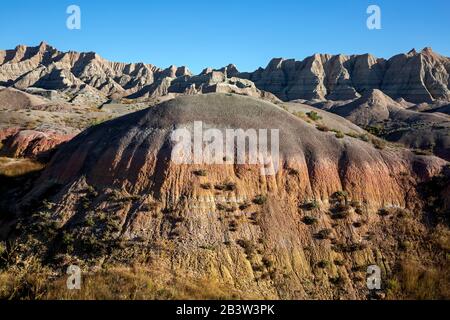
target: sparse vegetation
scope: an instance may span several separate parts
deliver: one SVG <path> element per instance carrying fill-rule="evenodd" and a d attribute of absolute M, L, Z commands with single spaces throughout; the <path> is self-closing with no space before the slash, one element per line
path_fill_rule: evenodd
<path fill-rule="evenodd" d="M 320 207 L 320 205 L 318 201 L 316 200 L 311 200 L 313 201 L 306 202 L 301 205 L 301 208 L 305 210 L 309 211 L 317 209 L 321 208 Z"/>
<path fill-rule="evenodd" d="M 243 248 L 245 253 L 247 256 L 249 258 L 253 257 L 256 252 L 256 247 L 253 243 L 252 241 L 243 239 L 245 240 L 238 240 L 238 244 Z"/>
<path fill-rule="evenodd" d="M 299 111 L 297 112 L 293 112 L 292 114 L 297 117 L 304 120 L 309 122 L 309 118 L 306 116 L 304 112 Z M 287 108 L 286 109 L 287 111 Z"/>
<path fill-rule="evenodd" d="M 227 182 L 225 183 L 221 184 L 217 184 L 213 187 L 217 190 L 220 191 L 235 191 L 236 189 L 236 184 L 233 182 Z"/>
<path fill-rule="evenodd" d="M 319 231 L 315 236 L 316 239 L 323 240 L 328 239 L 332 232 L 332 230 L 330 229 L 323 229 Z"/>
<path fill-rule="evenodd" d="M 307 113 L 306 114 L 309 118 L 310 119 L 313 121 L 318 121 L 322 119 L 322 118 L 317 112 L 313 111 Z"/>
<path fill-rule="evenodd" d="M 329 132 L 330 130 L 330 128 L 325 125 L 319 124 L 315 127 L 320 131 L 325 132 Z"/>
<path fill-rule="evenodd" d="M 44 165 L 38 162 L 28 159 L 15 159 L 0 157 L 0 176 L 4 176 L 12 178 L 13 177 L 17 177 L 36 172 L 41 171 L 44 167 Z"/>
<path fill-rule="evenodd" d="M 414 149 L 413 152 L 414 154 L 422 156 L 431 156 L 433 155 L 433 151 L 431 150 L 418 149 Z"/>
<path fill-rule="evenodd" d="M 329 279 L 330 283 L 331 283 L 336 286 L 341 286 L 345 283 L 344 278 L 339 275 L 335 276 L 337 277 L 333 277 Z"/>
<path fill-rule="evenodd" d="M 373 138 L 371 141 L 375 148 L 381 150 L 385 149 L 386 145 L 386 142 L 385 141 L 381 139 Z"/>
<path fill-rule="evenodd" d="M 334 262 L 335 265 L 338 266 L 343 266 L 345 265 L 345 261 L 343 260 L 341 260 L 335 259 Z"/>
<path fill-rule="evenodd" d="M 345 137 L 344 133 L 340 132 L 342 131 L 337 131 L 335 135 L 335 137 L 339 139 L 343 139 Z"/>
<path fill-rule="evenodd" d="M 266 203 L 267 199 L 267 197 L 263 195 L 259 195 L 254 198 L 253 203 L 257 204 L 258 205 L 264 205 Z"/>
<path fill-rule="evenodd" d="M 200 185 L 202 189 L 208 190 L 212 189 L 212 184 L 210 183 L 205 183 Z"/>
<path fill-rule="evenodd" d="M 93 273 L 83 273 L 82 290 L 67 290 L 66 283 L 67 275 L 58 273 L 44 266 L 35 258 L 27 261 L 24 267 L 16 268 L 8 272 L 0 273 L 0 299 L 27 300 L 149 300 L 194 299 L 216 300 L 245 298 L 231 288 L 221 284 L 210 278 L 201 279 L 189 278 L 185 276 L 169 277 L 165 274 L 140 265 L 132 266 L 117 266 L 113 268 L 102 269 Z"/>
<path fill-rule="evenodd" d="M 367 248 L 367 245 L 363 243 L 353 243 L 347 244 L 341 243 L 337 243 L 333 245 L 333 250 L 336 252 L 350 253 L 353 252 L 364 250 Z"/>
<path fill-rule="evenodd" d="M 322 260 L 318 262 L 317 265 L 319 268 L 324 269 L 329 267 L 330 266 L 330 262 L 325 260 Z"/>
<path fill-rule="evenodd" d="M 379 124 L 380 125 L 372 126 L 368 126 L 364 129 L 373 135 L 380 137 L 384 135 L 386 133 L 383 125 Z"/>
<path fill-rule="evenodd" d="M 200 177 L 206 177 L 207 175 L 207 171 L 205 170 L 197 170 L 193 171 L 193 174 Z"/>
<path fill-rule="evenodd" d="M 353 138 L 357 139 L 359 138 L 359 134 L 354 132 L 346 132 L 345 135 L 350 137 Z"/>
<path fill-rule="evenodd" d="M 302 222 L 306 224 L 307 225 L 312 225 L 317 223 L 318 219 L 314 217 L 309 216 L 305 216 L 302 220 Z"/>
<path fill-rule="evenodd" d="M 369 142 L 370 140 L 369 136 L 366 134 L 361 134 L 357 137 L 359 137 L 359 139 L 365 142 Z"/>
<path fill-rule="evenodd" d="M 387 299 L 402 299 L 425 300 L 445 299 L 446 300 L 450 298 L 450 288 L 448 285 L 448 281 L 442 280 L 448 273 L 444 270 L 440 270 L 435 268 L 425 267 L 416 261 L 410 259 L 402 261 L 393 274 L 387 282 Z"/>
<path fill-rule="evenodd" d="M 251 203 L 247 201 L 239 205 L 239 209 L 241 210 L 245 210 L 251 207 Z"/>
<path fill-rule="evenodd" d="M 340 190 L 340 191 L 335 192 L 332 196 L 333 199 L 341 202 L 343 201 L 347 201 L 348 197 L 348 193 L 349 192 Z"/>
<path fill-rule="evenodd" d="M 378 209 L 378 214 L 381 216 L 388 216 L 390 214 L 390 210 L 387 208 L 383 208 L 379 210 Z"/>
<path fill-rule="evenodd" d="M 225 211 L 227 208 L 225 205 L 221 203 L 217 203 L 216 206 L 217 210 L 221 211 Z"/>

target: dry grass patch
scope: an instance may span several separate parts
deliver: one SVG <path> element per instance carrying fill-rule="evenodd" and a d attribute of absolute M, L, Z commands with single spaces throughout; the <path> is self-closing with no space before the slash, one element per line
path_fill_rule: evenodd
<path fill-rule="evenodd" d="M 211 279 L 190 279 L 180 276 L 176 277 L 164 275 L 141 266 L 132 267 L 116 267 L 82 275 L 81 290 L 68 290 L 66 285 L 67 275 L 56 275 L 46 268 L 40 267 L 29 273 L 24 270 L 17 270 L 0 273 L 0 299 L 43 300 L 181 300 L 185 299 L 194 300 L 212 300 L 237 299 L 241 297 L 225 286 Z"/>
<path fill-rule="evenodd" d="M 21 176 L 42 170 L 44 167 L 44 165 L 36 161 L 28 159 L 15 159 L 3 157 L 0 157 L 0 175 L 12 178 Z"/>

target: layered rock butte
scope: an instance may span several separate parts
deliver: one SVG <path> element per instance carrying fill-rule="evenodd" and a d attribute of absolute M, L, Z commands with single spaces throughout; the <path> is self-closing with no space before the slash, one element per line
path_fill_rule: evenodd
<path fill-rule="evenodd" d="M 0 51 L 0 85 L 11 86 L 21 89 L 35 87 L 68 91 L 73 95 L 83 94 L 93 100 L 95 95 L 98 103 L 106 98 L 129 97 L 135 98 L 164 95 L 170 93 L 192 93 L 215 92 L 223 90 L 244 90 L 260 95 L 259 90 L 271 93 L 285 101 L 304 99 L 348 100 L 357 98 L 367 90 L 378 89 L 394 99 L 403 98 L 410 102 L 430 102 L 434 100 L 450 100 L 450 59 L 433 52 L 430 47 L 418 52 L 412 49 L 409 53 L 397 55 L 387 60 L 375 57 L 369 54 L 348 56 L 342 55 L 316 54 L 301 61 L 290 59 L 273 59 L 266 68 L 261 68 L 253 72 L 239 72 L 235 66 L 231 64 L 219 70 L 208 68 L 198 75 L 192 75 L 188 68 L 172 66 L 166 69 L 143 63 L 127 64 L 107 61 L 95 53 L 62 52 L 42 42 L 38 47 L 27 47 L 22 45 L 12 50 Z"/>

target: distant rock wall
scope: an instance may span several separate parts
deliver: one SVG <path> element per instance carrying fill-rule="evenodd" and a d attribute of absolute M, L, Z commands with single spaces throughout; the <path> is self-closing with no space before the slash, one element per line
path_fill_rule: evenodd
<path fill-rule="evenodd" d="M 107 100 L 125 97 L 138 98 L 158 97 L 169 93 L 190 94 L 209 92 L 231 92 L 266 98 L 270 92 L 284 101 L 303 99 L 351 100 L 357 98 L 366 90 L 378 89 L 393 98 L 403 98 L 410 102 L 429 102 L 436 99 L 450 100 L 450 59 L 433 52 L 429 47 L 418 53 L 414 49 L 408 53 L 395 56 L 388 60 L 377 58 L 369 54 L 348 56 L 340 55 L 316 54 L 301 61 L 290 59 L 273 59 L 265 69 L 261 68 L 251 73 L 240 73 L 235 66 L 231 64 L 218 70 L 208 68 L 198 75 L 194 75 L 185 67 L 170 66 L 166 69 L 161 69 L 150 64 L 138 63 L 127 64 L 107 61 L 95 53 L 62 52 L 42 42 L 38 47 L 19 46 L 12 50 L 0 51 L 0 86 L 13 86 L 19 89 L 34 87 L 50 90 L 64 91 L 74 98 L 76 102 L 99 104 Z M 76 99 L 79 94 L 82 98 Z"/>
<path fill-rule="evenodd" d="M 426 48 L 418 54 L 414 49 L 408 53 L 395 56 L 388 60 L 376 58 L 370 54 L 349 56 L 316 54 L 301 61 L 278 59 L 273 59 L 265 69 L 260 69 L 252 73 L 245 73 L 238 75 L 253 81 L 259 89 L 268 91 L 285 101 L 300 99 L 341 100 L 349 100 L 357 98 L 367 90 L 378 89 L 395 99 L 402 98 L 410 102 L 430 102 L 436 99 L 450 100 L 450 59 L 436 54 L 430 48 Z"/>

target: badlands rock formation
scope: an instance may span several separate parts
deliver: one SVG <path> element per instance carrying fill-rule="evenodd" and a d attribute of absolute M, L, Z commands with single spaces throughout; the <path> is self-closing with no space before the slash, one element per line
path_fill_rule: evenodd
<path fill-rule="evenodd" d="M 413 149 L 418 149 L 427 150 L 447 160 L 450 160 L 450 119 L 447 115 L 442 113 L 439 107 L 428 113 L 419 112 L 415 111 L 407 105 L 395 101 L 377 89 L 369 90 L 360 98 L 350 102 L 330 103 L 320 103 L 312 105 L 320 107 L 344 117 L 362 128 L 369 128 L 377 130 L 377 134 L 390 141 L 399 142 Z"/>
<path fill-rule="evenodd" d="M 50 269 L 52 277 L 73 263 L 92 273 L 117 266 L 128 268 L 135 263 L 159 272 L 157 278 L 170 287 L 174 282 L 186 279 L 203 280 L 228 288 L 225 294 L 212 297 L 240 298 L 363 299 L 370 296 L 365 283 L 367 265 L 375 264 L 381 267 L 384 279 L 403 283 L 402 270 L 413 265 L 428 286 L 433 286 L 432 297 L 448 297 L 448 268 L 450 188 L 448 163 L 450 152 L 448 108 L 450 60 L 427 49 L 396 56 L 388 60 L 378 59 L 370 55 L 350 56 L 315 55 L 302 61 L 273 59 L 267 68 L 241 74 L 233 64 L 217 70 L 209 68 L 195 76 L 185 67 L 160 68 L 144 63 L 129 64 L 110 62 L 93 53 L 61 52 L 42 42 L 38 47 L 18 46 L 15 50 L 0 51 L 0 170 L 9 174 L 0 174 L 0 243 L 16 243 L 20 249 L 10 256 L 19 261 L 37 261 Z M 192 134 L 194 121 L 202 121 L 204 128 L 229 129 L 279 129 L 281 161 L 276 175 L 262 176 L 260 170 L 270 170 L 275 164 L 176 164 L 170 157 L 175 146 L 170 136 L 173 130 L 182 128 Z M 386 285 L 383 289 L 391 297 L 417 297 L 401 287 L 393 294 Z M 428 149 L 439 157 L 381 140 L 373 135 L 414 148 Z M 22 267 L 13 263 L 10 275 L 15 280 Z"/>
<path fill-rule="evenodd" d="M 357 98 L 367 90 L 378 89 L 395 99 L 402 98 L 411 102 L 430 102 L 437 99 L 450 101 L 450 59 L 433 52 L 430 48 L 426 48 L 418 53 L 413 50 L 407 54 L 402 54 L 395 56 L 388 60 L 376 58 L 369 54 L 349 56 L 339 55 L 335 56 L 329 55 L 317 54 L 300 61 L 280 59 L 273 59 L 265 69 L 260 69 L 252 73 L 243 73 L 238 76 L 254 81 L 258 88 L 271 92 L 283 100 L 311 99 L 330 100 L 349 100 Z"/>
<path fill-rule="evenodd" d="M 91 263 L 129 263 L 145 250 L 151 258 L 148 263 L 168 272 L 160 277 L 177 275 L 186 278 L 204 278 L 230 287 L 240 297 L 277 298 L 366 298 L 367 292 L 364 279 L 365 266 L 375 263 L 382 266 L 384 274 L 390 274 L 401 260 L 397 249 L 405 239 L 414 243 L 413 256 L 421 255 L 421 261 L 432 268 L 441 258 L 431 256 L 420 243 L 434 231 L 423 220 L 424 199 L 418 187 L 440 173 L 447 162 L 435 157 L 417 156 L 406 150 L 389 148 L 379 151 L 370 143 L 351 137 L 337 138 L 334 133 L 319 131 L 314 125 L 296 117 L 276 105 L 252 98 L 226 94 L 208 94 L 190 97 L 182 97 L 102 124 L 89 129 L 61 147 L 32 189 L 20 202 L 20 209 L 24 214 L 30 209 L 29 205 L 43 199 L 52 204 L 51 217 L 58 229 L 45 241 L 48 258 L 66 251 L 78 259 L 95 258 Z M 174 144 L 170 137 L 173 129 L 184 128 L 191 132 L 193 121 L 202 121 L 205 127 L 215 127 L 223 132 L 228 128 L 280 128 L 280 149 L 282 160 L 279 172 L 273 176 L 260 176 L 260 165 L 240 165 L 234 164 L 212 165 L 176 164 L 170 160 Z M 70 251 L 61 237 L 72 239 Z M 43 219 L 46 213 L 40 213 L 32 219 Z"/>
<path fill-rule="evenodd" d="M 219 70 L 206 69 L 200 74 L 195 76 L 185 67 L 170 66 L 167 70 L 143 63 L 130 64 L 110 62 L 93 53 L 61 52 L 42 42 L 38 47 L 19 46 L 13 50 L 0 51 L 0 86 L 13 86 L 20 89 L 34 87 L 64 91 L 74 102 L 100 104 L 110 98 L 118 98 L 130 96 L 134 98 L 165 95 L 169 93 L 186 94 L 210 92 L 231 92 L 259 97 L 265 97 L 268 91 L 284 101 L 303 99 L 351 100 L 359 97 L 367 90 L 378 89 L 394 99 L 403 98 L 410 102 L 430 102 L 436 100 L 450 100 L 449 82 L 450 60 L 426 48 L 420 52 L 413 50 L 408 53 L 395 56 L 388 60 L 380 59 L 368 54 L 347 56 L 341 55 L 316 54 L 301 61 L 290 59 L 273 59 L 265 69 L 261 68 L 251 73 L 242 73 L 232 64 Z"/>
<path fill-rule="evenodd" d="M 273 95 L 259 91 L 249 80 L 233 78 L 238 72 L 235 67 L 231 65 L 218 71 L 208 69 L 198 76 L 194 76 L 186 67 L 171 66 L 166 69 L 161 69 L 152 65 L 140 63 L 130 64 L 111 62 L 104 59 L 94 53 L 61 52 L 42 42 L 38 47 L 19 46 L 13 50 L 0 51 L 0 85 L 11 86 L 22 90 L 35 87 L 48 90 L 56 90 L 66 94 L 66 100 L 76 104 L 89 104 L 100 105 L 110 99 L 116 99 L 125 97 L 134 98 L 157 98 L 171 93 L 184 94 L 190 94 L 210 92 L 230 92 L 277 100 Z"/>
<path fill-rule="evenodd" d="M 0 89 L 0 156 L 19 158 L 21 157 L 47 159 L 52 149 L 71 139 L 90 123 L 108 118 L 107 114 L 98 112 L 87 107 L 77 106 L 52 98 L 52 95 L 59 95 L 55 92 L 43 90 L 30 90 L 32 94 L 12 88 Z"/>

